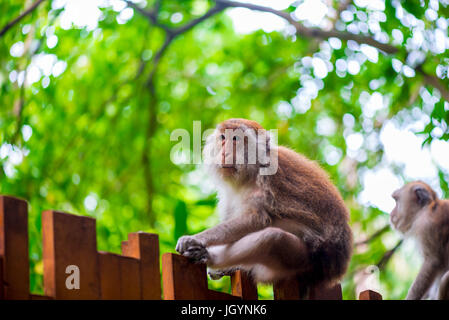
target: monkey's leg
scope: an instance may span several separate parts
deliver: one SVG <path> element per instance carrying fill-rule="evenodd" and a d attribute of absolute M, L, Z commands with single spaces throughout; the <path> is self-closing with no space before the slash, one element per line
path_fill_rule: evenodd
<path fill-rule="evenodd" d="M 435 280 L 436 275 L 438 274 L 439 268 L 439 263 L 432 261 L 425 261 L 419 272 L 418 276 L 413 283 L 407 295 L 406 300 L 419 300 L 423 298 Z"/>
<path fill-rule="evenodd" d="M 213 268 L 225 268 L 240 265 L 262 265 L 275 270 L 300 270 L 309 265 L 307 248 L 305 244 L 301 239 L 290 233 L 286 232 L 281 229 L 272 227 L 268 227 L 260 231 L 248 234 L 248 235 L 233 243 L 225 245 L 212 246 L 207 248 L 209 254 L 208 265 Z"/>
<path fill-rule="evenodd" d="M 227 221 L 223 222 L 216 226 L 192 236 L 183 236 L 179 238 L 176 247 L 176 251 L 183 255 L 200 262 L 200 257 L 208 253 L 204 249 L 209 246 L 231 243 L 240 239 L 249 233 L 258 231 L 263 229 L 269 221 L 256 214 L 252 214 L 245 217 L 234 218 Z M 202 259 L 202 262 L 207 262 L 206 260 Z"/>
<path fill-rule="evenodd" d="M 208 269 L 208 273 L 211 279 L 214 280 L 218 280 L 225 276 L 229 276 L 233 274 L 234 272 L 238 270 L 238 268 L 234 267 L 230 267 L 232 268 L 220 269 Z"/>

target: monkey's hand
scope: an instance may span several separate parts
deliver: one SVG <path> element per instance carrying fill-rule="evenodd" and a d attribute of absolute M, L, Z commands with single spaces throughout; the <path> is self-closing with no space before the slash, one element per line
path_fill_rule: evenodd
<path fill-rule="evenodd" d="M 204 245 L 198 240 L 191 236 L 184 236 L 179 239 L 176 247 L 176 251 L 188 258 L 193 260 L 195 262 L 203 263 L 207 264 L 210 259 L 209 253 Z"/>

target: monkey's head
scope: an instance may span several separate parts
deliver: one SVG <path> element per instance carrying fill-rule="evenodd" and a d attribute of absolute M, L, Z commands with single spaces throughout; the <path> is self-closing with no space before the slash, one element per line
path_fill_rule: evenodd
<path fill-rule="evenodd" d="M 235 118 L 224 121 L 218 125 L 213 134 L 208 137 L 204 149 L 204 160 L 220 178 L 227 180 L 249 180 L 257 176 L 259 168 L 267 166 L 269 161 L 270 145 L 270 138 L 268 132 L 257 122 L 245 119 L 237 119 Z"/>
<path fill-rule="evenodd" d="M 420 181 L 416 181 L 407 184 L 395 191 L 392 195 L 396 202 L 396 205 L 390 215 L 390 221 L 394 228 L 404 234 L 407 234 L 412 228 L 414 223 L 419 216 L 429 211 L 426 210 L 437 198 L 437 196 L 433 189 L 425 183 Z"/>

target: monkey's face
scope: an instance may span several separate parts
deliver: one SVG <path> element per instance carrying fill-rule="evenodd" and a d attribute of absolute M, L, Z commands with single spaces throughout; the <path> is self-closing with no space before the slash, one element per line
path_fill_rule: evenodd
<path fill-rule="evenodd" d="M 414 220 L 415 211 L 412 205 L 410 209 L 410 193 L 406 191 L 406 186 L 405 186 L 393 192 L 392 196 L 396 202 L 396 204 L 394 208 L 390 214 L 390 222 L 394 228 L 402 233 L 406 233 L 410 229 L 411 225 L 411 221 Z"/>
<path fill-rule="evenodd" d="M 252 176 L 257 174 L 257 170 L 261 164 L 261 159 L 268 154 L 268 137 L 265 130 L 255 130 L 255 128 L 249 127 L 244 123 L 235 120 L 231 121 L 228 120 L 218 126 L 214 133 L 208 140 L 205 147 L 205 161 L 213 165 L 220 175 L 224 178 L 239 178 Z"/>
<path fill-rule="evenodd" d="M 433 190 L 427 185 L 421 182 L 412 182 L 395 191 L 392 195 L 396 202 L 396 206 L 392 211 L 390 215 L 390 221 L 394 228 L 404 234 L 408 233 L 412 228 L 414 223 L 423 211 L 422 209 L 429 205 L 429 204 L 435 197 Z"/>
<path fill-rule="evenodd" d="M 256 168 L 257 164 L 257 160 L 256 135 L 253 129 L 249 128 L 231 127 L 223 127 L 218 130 L 217 135 L 218 139 L 217 144 L 219 151 L 217 157 L 218 157 L 217 162 L 219 170 L 225 176 L 231 175 Z"/>

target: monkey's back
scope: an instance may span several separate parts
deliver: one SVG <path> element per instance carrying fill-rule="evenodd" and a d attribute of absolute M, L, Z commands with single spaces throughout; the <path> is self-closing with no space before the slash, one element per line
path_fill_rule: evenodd
<path fill-rule="evenodd" d="M 265 178 L 271 180 L 266 184 L 271 186 L 269 192 L 272 199 L 271 214 L 275 217 L 292 219 L 303 226 L 307 232 L 297 235 L 302 237 L 309 249 L 311 259 L 313 266 L 309 273 L 301 275 L 304 281 L 314 284 L 321 281 L 332 282 L 342 278 L 348 266 L 352 251 L 352 233 L 348 223 L 349 213 L 338 190 L 332 183 L 327 174 L 316 162 L 312 161 L 290 149 L 283 147 L 278 148 L 278 170 L 276 174 Z"/>
<path fill-rule="evenodd" d="M 446 268 L 449 268 L 449 200 L 438 199 L 438 200 L 434 202 L 431 209 L 428 213 L 430 222 L 424 236 L 420 240 L 425 248 L 424 249 L 424 255 L 428 249 L 433 255 L 437 254 L 442 262 L 444 261 Z"/>
<path fill-rule="evenodd" d="M 278 170 L 276 174 L 269 176 L 271 189 L 276 199 L 285 200 L 289 200 L 289 203 L 295 205 L 292 211 L 287 208 L 282 208 L 274 214 L 286 215 L 290 215 L 294 218 L 300 218 L 299 215 L 303 214 L 316 216 L 322 222 L 338 220 L 347 222 L 349 218 L 349 213 L 339 192 L 330 180 L 328 174 L 315 162 L 285 147 L 278 147 Z"/>

